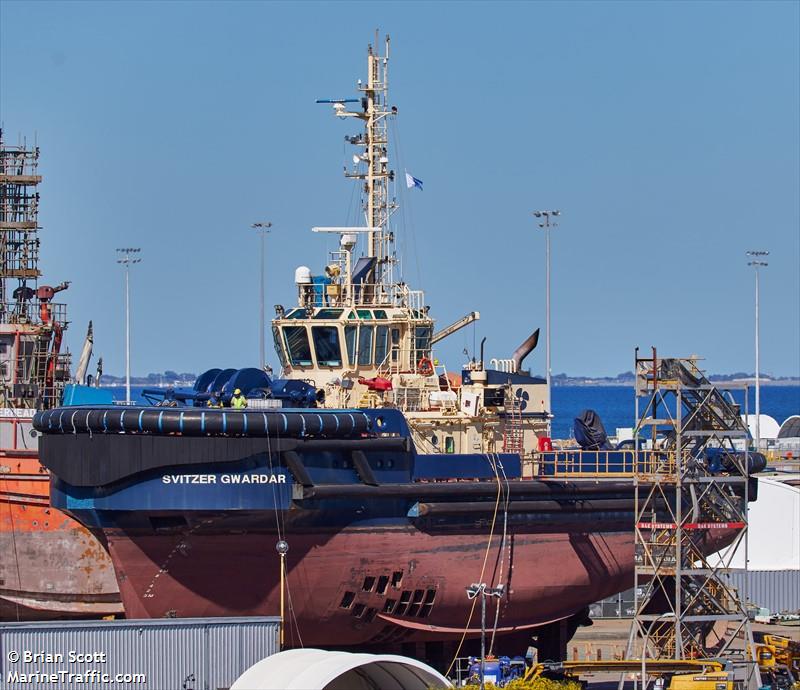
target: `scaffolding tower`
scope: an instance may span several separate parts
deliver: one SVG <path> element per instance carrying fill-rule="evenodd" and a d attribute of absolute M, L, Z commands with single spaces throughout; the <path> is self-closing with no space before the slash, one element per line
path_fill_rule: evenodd
<path fill-rule="evenodd" d="M 757 664 L 748 656 L 754 648 L 749 619 L 743 603 L 747 594 L 732 587 L 726 575 L 737 549 L 744 549 L 746 562 L 751 458 L 749 433 L 727 386 L 725 391 L 708 381 L 695 359 L 658 358 L 654 347 L 651 357 L 641 359 L 637 348 L 635 364 L 636 427 L 635 438 L 637 455 L 648 457 L 648 462 L 637 462 L 635 480 L 635 612 L 628 644 L 628 658 L 642 659 L 641 689 L 648 683 L 647 660 L 723 658 L 736 662 L 737 674 L 749 689 L 761 687 Z M 721 555 L 710 556 L 728 546 Z"/>
<path fill-rule="evenodd" d="M 38 172 L 39 149 L 22 143 L 15 145 L 6 144 L 0 128 L 0 408 L 42 408 L 58 404 L 63 386 L 69 375 L 69 356 L 60 350 L 66 325 L 66 305 L 52 302 L 56 293 L 67 288 L 67 281 L 55 287 L 40 285 L 38 221 L 39 185 L 42 179 Z"/>

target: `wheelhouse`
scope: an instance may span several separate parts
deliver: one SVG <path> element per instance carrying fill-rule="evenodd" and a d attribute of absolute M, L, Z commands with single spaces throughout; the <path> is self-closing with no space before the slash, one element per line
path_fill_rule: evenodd
<path fill-rule="evenodd" d="M 430 360 L 432 347 L 433 321 L 422 311 L 416 312 L 403 308 L 390 307 L 386 308 L 300 308 L 290 310 L 273 321 L 273 335 L 275 348 L 284 370 L 337 370 L 378 371 L 387 373 L 416 372 L 420 361 Z"/>

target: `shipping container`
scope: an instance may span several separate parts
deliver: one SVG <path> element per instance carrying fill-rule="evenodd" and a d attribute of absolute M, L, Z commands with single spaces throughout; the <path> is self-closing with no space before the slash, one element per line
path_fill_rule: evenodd
<path fill-rule="evenodd" d="M 248 617 L 240 618 L 164 619 L 108 621 L 73 621 L 33 623 L 0 623 L 0 686 L 5 690 L 32 690 L 36 689 L 83 690 L 93 687 L 112 687 L 116 690 L 220 690 L 228 688 L 251 665 L 279 650 L 279 617 Z"/>

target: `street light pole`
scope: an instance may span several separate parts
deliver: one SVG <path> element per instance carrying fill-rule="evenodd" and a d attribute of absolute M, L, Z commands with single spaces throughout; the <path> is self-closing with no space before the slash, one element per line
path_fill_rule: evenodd
<path fill-rule="evenodd" d="M 480 689 L 485 690 L 485 659 L 486 615 L 486 597 L 488 596 L 501 598 L 504 593 L 504 586 L 502 583 L 495 588 L 490 588 L 484 583 L 473 583 L 466 590 L 468 598 L 472 600 L 479 595 L 481 596 L 481 654 L 480 677 Z"/>
<path fill-rule="evenodd" d="M 280 637 L 279 635 L 280 649 L 282 650 L 284 646 L 285 636 L 285 584 L 286 570 L 285 559 L 289 549 L 289 545 L 285 540 L 281 539 L 276 543 L 276 550 L 279 554 L 280 558 Z"/>
<path fill-rule="evenodd" d="M 269 233 L 272 226 L 272 222 L 255 222 L 251 227 L 256 230 L 260 237 L 260 341 L 260 365 L 263 371 L 266 367 L 265 344 L 265 236 Z"/>
<path fill-rule="evenodd" d="M 550 218 L 560 216 L 560 210 L 553 210 L 551 211 L 534 211 L 533 215 L 537 218 L 545 219 L 539 223 L 539 227 L 543 229 L 545 233 L 546 249 L 546 383 L 548 394 L 548 404 L 551 409 L 548 410 L 548 436 L 551 436 L 552 403 L 551 390 L 551 249 L 550 228 L 559 226 L 555 221 L 551 223 Z"/>
<path fill-rule="evenodd" d="M 753 266 L 755 271 L 755 414 L 756 418 L 755 425 L 755 443 L 757 452 L 760 448 L 760 355 L 759 351 L 760 337 L 759 314 L 760 309 L 759 302 L 759 268 L 768 266 L 767 262 L 760 260 L 760 258 L 769 255 L 769 251 L 757 250 L 746 251 L 747 256 L 756 257 L 747 264 Z"/>
<path fill-rule="evenodd" d="M 142 262 L 140 258 L 131 256 L 136 255 L 142 250 L 139 248 L 119 248 L 116 250 L 121 258 L 117 259 L 117 263 L 124 265 L 125 273 L 125 300 L 126 322 L 126 404 L 131 405 L 130 363 L 130 304 L 129 275 L 130 265 Z"/>

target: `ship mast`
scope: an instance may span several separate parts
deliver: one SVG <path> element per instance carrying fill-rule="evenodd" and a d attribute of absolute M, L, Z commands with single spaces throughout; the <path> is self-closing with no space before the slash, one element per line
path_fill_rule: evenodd
<path fill-rule="evenodd" d="M 394 239 L 393 233 L 389 229 L 389 220 L 397 206 L 389 191 L 389 184 L 395 180 L 395 172 L 389 168 L 388 145 L 388 118 L 397 115 L 397 108 L 388 106 L 388 70 L 390 39 L 388 34 L 385 39 L 384 55 L 380 55 L 371 44 L 368 49 L 367 78 L 366 84 L 359 79 L 357 87 L 361 98 L 319 99 L 317 103 L 328 103 L 333 105 L 335 115 L 340 118 L 355 118 L 364 121 L 364 133 L 345 137 L 346 141 L 354 146 L 363 148 L 363 152 L 353 156 L 354 167 L 350 170 L 345 169 L 345 176 L 363 182 L 365 228 L 326 229 L 363 232 L 367 233 L 367 256 L 375 260 L 368 282 L 372 289 L 363 291 L 363 295 L 370 295 L 375 304 L 390 304 L 394 296 L 392 267 L 397 260 L 392 250 Z M 348 103 L 360 104 L 361 109 L 347 110 Z"/>
<path fill-rule="evenodd" d="M 387 119 L 390 113 L 387 109 L 388 95 L 388 64 L 390 40 L 387 35 L 385 42 L 385 56 L 377 55 L 371 45 L 368 50 L 368 85 L 360 87 L 366 98 L 367 173 L 366 178 L 367 210 L 366 217 L 368 226 L 375 229 L 369 233 L 369 247 L 370 255 L 376 257 L 375 282 L 378 286 L 391 279 L 391 263 L 389 255 L 390 234 L 388 228 L 390 209 L 388 184 L 393 175 L 388 169 L 388 134 Z"/>

